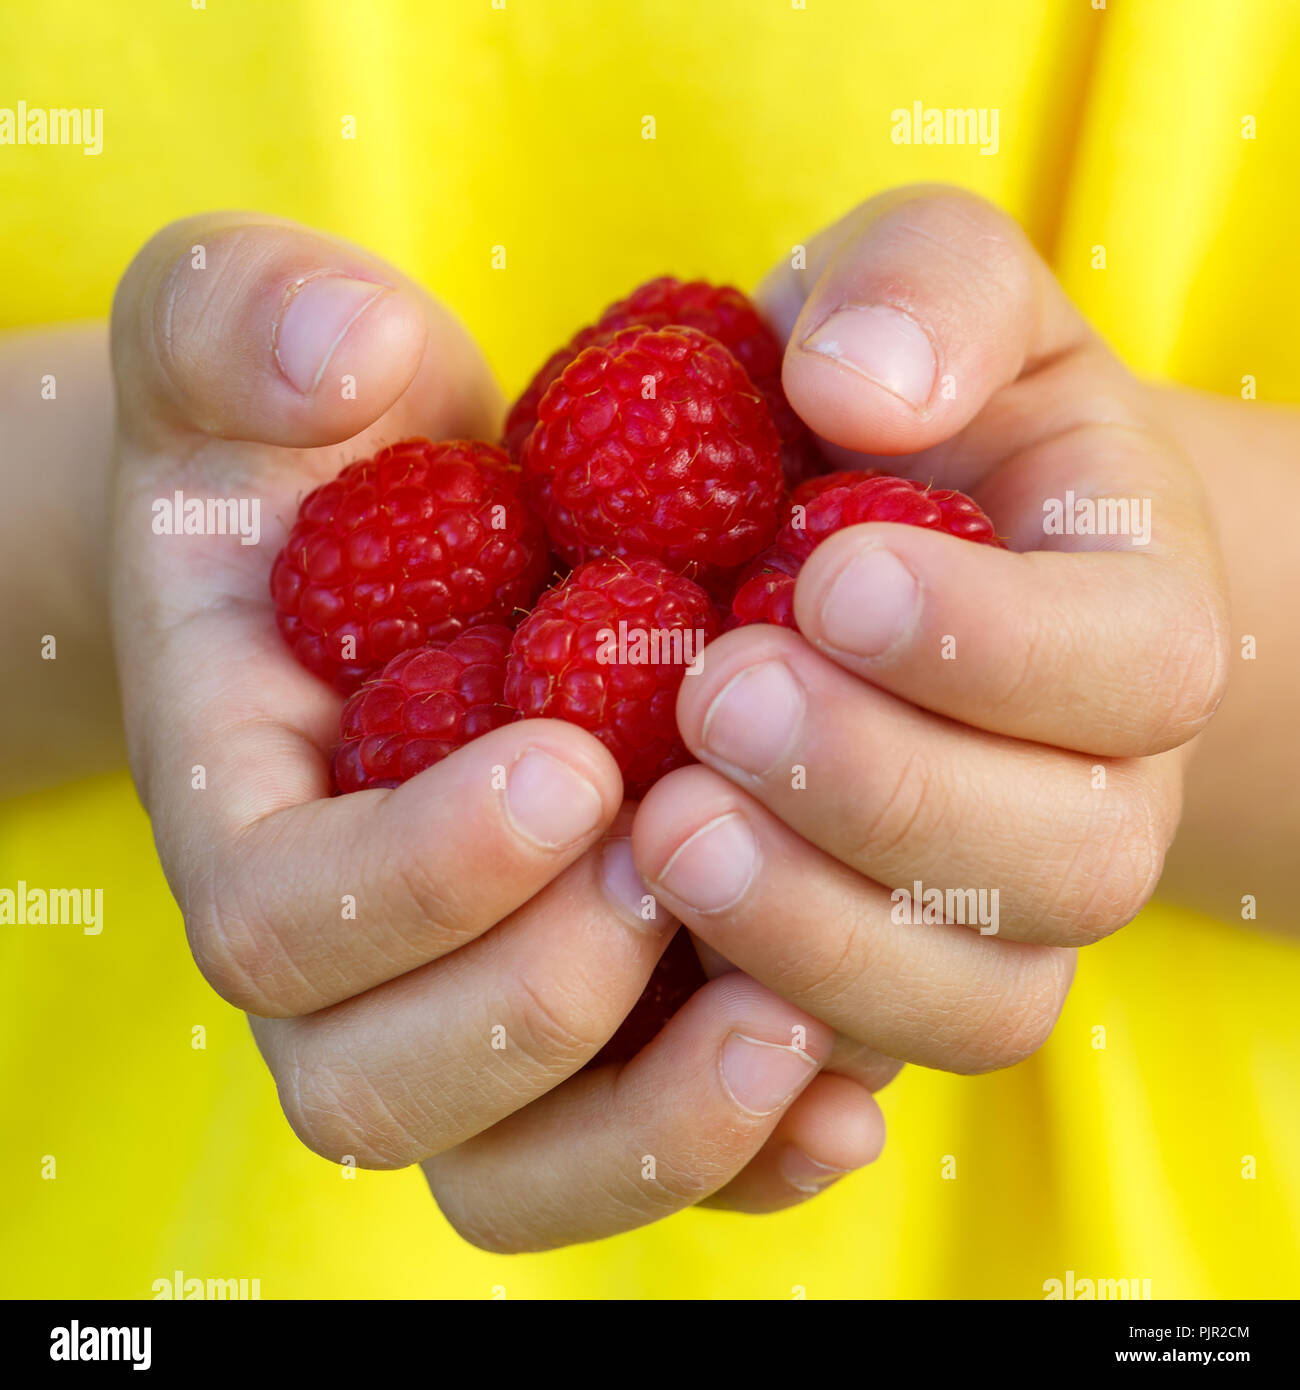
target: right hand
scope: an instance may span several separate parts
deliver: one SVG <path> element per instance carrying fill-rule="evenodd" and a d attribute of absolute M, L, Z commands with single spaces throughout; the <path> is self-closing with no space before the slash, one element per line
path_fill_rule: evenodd
<path fill-rule="evenodd" d="M 878 1154 L 884 1127 L 871 1092 L 897 1069 L 884 1058 L 835 1052 L 836 1075 L 819 1072 L 836 1046 L 831 1030 L 739 972 L 710 981 L 627 1066 L 582 1070 L 628 1014 L 677 924 L 664 913 L 643 922 L 618 769 L 599 741 L 568 723 L 529 720 L 498 729 L 397 789 L 330 798 L 327 761 L 339 724 L 340 697 L 296 664 L 274 628 L 268 572 L 302 496 L 352 460 L 406 436 L 495 438 L 501 402 L 478 352 L 458 322 L 402 276 L 355 248 L 273 218 L 226 213 L 165 227 L 134 259 L 115 295 L 111 336 L 119 418 L 113 510 L 113 621 L 131 766 L 198 964 L 219 994 L 248 1012 L 290 1123 L 310 1149 L 335 1161 L 388 1169 L 421 1162 L 444 1214 L 469 1241 L 497 1251 L 538 1249 L 615 1234 L 701 1200 L 750 1212 L 789 1206 Z M 264 532 L 255 546 L 228 535 L 154 535 L 152 502 L 181 490 L 187 498 L 258 497 Z M 790 1045 L 806 1029 L 803 1055 Z"/>

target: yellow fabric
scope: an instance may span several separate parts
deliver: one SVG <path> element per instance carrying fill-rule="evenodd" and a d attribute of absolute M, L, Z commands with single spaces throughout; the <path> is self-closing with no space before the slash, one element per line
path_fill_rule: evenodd
<path fill-rule="evenodd" d="M 1116 0 L 1099 12 L 1084 4 L 781 0 L 434 0 L 213 0 L 207 9 L 53 0 L 0 11 L 0 105 L 103 107 L 104 150 L 0 146 L 1 327 L 105 314 L 119 272 L 150 231 L 174 217 L 224 204 L 282 213 L 365 243 L 422 278 L 473 326 L 509 392 L 575 324 L 641 279 L 666 270 L 752 283 L 766 266 L 865 195 L 902 181 L 957 181 L 1001 202 L 1025 223 L 1076 299 L 1136 369 L 1235 394 L 1249 374 L 1263 399 L 1299 398 L 1296 149 L 1300 12 L 1290 0 Z M 0 927 L 0 1080 L 5 1098 L 0 1294 L 143 1297 L 170 1275 L 259 1278 L 264 1296 L 658 1297 L 1039 1296 L 1052 1277 L 1150 1278 L 1155 1296 L 1300 1294 L 1300 1136 L 1295 1099 L 1300 1057 L 1300 950 L 1252 931 L 1155 909 L 1085 956 L 1063 1020 L 1043 1053 L 1013 1071 L 971 1080 L 908 1069 L 882 1096 L 891 1138 L 880 1163 L 799 1210 L 762 1220 L 700 1211 L 591 1247 L 517 1259 L 466 1247 L 438 1216 L 417 1170 L 346 1178 L 292 1138 L 244 1023 L 197 976 L 128 779 L 117 776 L 0 806 L 0 884 L 103 886 L 106 926 L 98 938 L 52 927 Z M 892 143 L 892 110 L 923 106 L 998 109 L 999 149 Z"/>

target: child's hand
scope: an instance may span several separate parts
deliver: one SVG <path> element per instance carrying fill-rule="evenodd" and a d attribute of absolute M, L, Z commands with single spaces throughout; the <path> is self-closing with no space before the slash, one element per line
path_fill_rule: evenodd
<path fill-rule="evenodd" d="M 597 741 L 570 724 L 533 720 L 499 729 L 397 789 L 330 799 L 326 761 L 337 732 L 340 698 L 295 663 L 276 631 L 268 591 L 269 568 L 302 495 L 354 458 L 407 435 L 494 437 L 499 402 L 478 353 L 458 324 L 394 271 L 352 248 L 273 219 L 233 216 L 195 219 L 166 229 L 142 250 L 118 289 L 111 328 L 120 425 L 114 499 L 113 617 L 132 767 L 199 965 L 222 996 L 249 1011 L 290 1121 L 309 1147 L 335 1160 L 388 1168 L 423 1161 L 444 1212 L 474 1242 L 500 1249 L 540 1248 L 626 1230 L 717 1192 L 725 1204 L 755 1210 L 790 1204 L 879 1151 L 881 1118 L 866 1085 L 881 1085 L 895 1067 L 857 1047 L 836 1054 L 856 1081 L 816 1073 L 832 1048 L 832 1031 L 741 974 L 711 982 L 630 1065 L 577 1074 L 629 1012 L 675 924 L 665 913 L 644 922 L 615 763 Z M 220 534 L 158 534 L 155 526 L 180 494 L 195 504 L 226 496 L 260 501 L 260 543 Z"/>
<path fill-rule="evenodd" d="M 1205 726 L 1223 694 L 1227 664 L 1224 588 L 1197 478 L 1157 423 L 1148 395 L 1089 330 L 1017 227 L 993 208 L 967 195 L 926 188 L 873 200 L 809 246 L 807 272 L 779 271 L 765 291 L 779 333 L 790 335 L 783 376 L 792 404 L 816 431 L 848 454 L 883 455 L 887 470 L 971 492 L 1019 555 L 906 526 L 862 525 L 830 538 L 804 566 L 795 597 L 800 632 L 751 626 L 710 645 L 701 677 L 683 681 L 677 712 L 685 741 L 706 765 L 674 772 L 650 791 L 633 824 L 637 864 L 659 898 L 721 956 L 842 1034 L 892 1057 L 963 1072 L 1006 1066 L 1038 1048 L 1053 1028 L 1072 976 L 1073 951 L 1129 922 L 1153 892 L 1180 813 L 1182 748 Z M 1127 498 L 1150 527 L 1149 545 L 1122 535 L 1044 535 L 1044 499 Z M 965 899 L 997 932 L 894 921 L 891 888 L 976 891 Z"/>

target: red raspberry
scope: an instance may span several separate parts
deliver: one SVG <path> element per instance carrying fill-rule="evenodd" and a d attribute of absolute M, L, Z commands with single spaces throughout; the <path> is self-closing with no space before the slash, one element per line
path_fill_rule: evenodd
<path fill-rule="evenodd" d="M 549 387 L 582 350 L 589 346 L 603 344 L 612 334 L 607 335 L 593 325 L 580 330 L 567 345 L 553 353 L 538 371 L 507 414 L 503 435 L 503 444 L 513 459 L 521 461 L 524 447 L 537 422 L 539 403 Z"/>
<path fill-rule="evenodd" d="M 707 980 L 688 931 L 683 927 L 676 932 L 659 961 L 638 1001 L 615 1033 L 587 1065 L 593 1067 L 613 1062 L 625 1063 L 656 1037 L 667 1022 Z"/>
<path fill-rule="evenodd" d="M 629 797 L 639 797 L 661 775 L 692 760 L 678 734 L 675 717 L 675 699 L 687 665 L 699 657 L 702 645 L 718 634 L 719 622 L 713 603 L 698 585 L 651 558 L 596 560 L 578 567 L 564 583 L 546 592 L 515 633 L 506 668 L 505 700 L 526 717 L 561 718 L 587 729 L 604 743 L 619 764 Z"/>
<path fill-rule="evenodd" d="M 793 489 L 790 499 L 790 506 L 798 504 L 805 505 L 815 497 L 836 487 L 850 486 L 869 478 L 891 476 L 878 469 L 865 469 L 861 470 L 842 470 L 808 478 Z M 789 507 L 784 519 L 789 520 Z"/>
<path fill-rule="evenodd" d="M 807 498 L 802 526 L 793 516 L 785 522 L 773 545 L 805 560 L 824 537 L 846 527 L 867 522 L 894 522 L 943 531 L 958 537 L 1001 547 L 990 520 L 970 497 L 954 490 L 932 490 L 928 485 L 878 472 L 867 475 L 851 472 L 841 475 L 847 480 L 837 486 L 821 487 L 822 479 L 812 480 L 801 489 Z"/>
<path fill-rule="evenodd" d="M 759 622 L 795 628 L 793 597 L 796 578 L 805 560 L 822 540 L 842 528 L 867 522 L 894 522 L 943 531 L 961 538 L 1004 549 L 989 519 L 972 499 L 954 490 L 931 491 L 926 485 L 871 470 L 865 473 L 843 472 L 807 481 L 792 496 L 791 507 L 802 505 L 804 513 L 788 515 L 772 546 L 742 573 L 725 627 L 729 629 Z"/>
<path fill-rule="evenodd" d="M 641 285 L 626 298 L 611 304 L 594 324 L 579 331 L 567 346 L 551 356 L 513 406 L 506 420 L 505 445 L 517 459 L 536 421 L 538 405 L 548 386 L 585 347 L 604 343 L 616 332 L 632 327 L 662 328 L 676 326 L 695 328 L 722 343 L 740 362 L 768 404 L 781 441 L 782 460 L 789 487 L 820 467 L 820 458 L 811 433 L 790 406 L 781 387 L 782 346 L 754 305 L 739 289 L 697 281 L 685 283 L 667 275 Z"/>
<path fill-rule="evenodd" d="M 521 473 L 500 448 L 471 440 L 437 443 L 415 439 L 386 448 L 372 459 L 355 462 L 304 499 L 290 537 L 274 563 L 270 582 L 279 628 L 300 662 L 346 695 L 398 653 L 434 640 L 449 640 L 474 623 L 510 621 L 517 609 L 527 608 L 541 587 L 550 566 L 539 522 L 529 514 L 521 493 Z"/>
<path fill-rule="evenodd" d="M 756 385 L 780 379 L 783 348 L 750 299 L 737 288 L 700 281 L 684 283 L 668 275 L 643 283 L 627 297 L 608 306 L 595 326 L 604 331 L 616 331 L 635 326 L 655 328 L 678 326 L 694 328 L 721 342 L 740 362 Z"/>
<path fill-rule="evenodd" d="M 731 601 L 731 612 L 725 623 L 726 630 L 756 623 L 764 623 L 794 628 L 793 599 L 795 581 L 803 561 L 773 547 L 748 567 Z"/>
<path fill-rule="evenodd" d="M 332 757 L 334 788 L 345 793 L 376 787 L 395 787 L 476 738 L 518 717 L 502 700 L 506 658 L 513 632 L 503 625 L 486 624 L 471 629 L 448 643 L 438 642 L 400 653 L 346 701 L 341 717 L 340 742 Z"/>
<path fill-rule="evenodd" d="M 776 531 L 782 488 L 777 438 L 767 409 L 738 361 L 717 342 L 689 328 L 654 330 L 635 328 L 619 332 L 606 345 L 587 348 L 552 383 L 539 406 L 539 421 L 524 450 L 524 463 L 554 547 L 572 565 L 597 555 L 652 556 L 680 570 L 692 565 L 735 569 L 759 553 Z"/>

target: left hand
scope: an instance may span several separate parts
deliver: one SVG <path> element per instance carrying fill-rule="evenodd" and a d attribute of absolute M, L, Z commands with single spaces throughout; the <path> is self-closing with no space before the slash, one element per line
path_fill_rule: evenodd
<path fill-rule="evenodd" d="M 982 201 L 950 190 L 918 189 L 872 200 L 809 246 L 807 272 L 779 271 L 764 288 L 777 329 L 790 335 L 783 376 L 792 403 L 843 466 L 853 458 L 974 495 L 1012 548 L 1004 551 L 901 525 L 855 526 L 825 541 L 802 570 L 795 597 L 800 633 L 761 625 L 730 633 L 709 648 L 703 674 L 683 681 L 677 712 L 684 739 L 703 765 L 675 771 L 647 794 L 632 832 L 638 868 L 664 905 L 726 960 L 839 1032 L 843 1044 L 960 1073 L 1009 1066 L 1039 1048 L 1054 1027 L 1073 975 L 1075 947 L 1097 941 L 1133 918 L 1152 894 L 1179 817 L 1183 752 L 1221 700 L 1227 667 L 1224 585 L 1197 477 L 1158 424 L 1145 387 L 1128 373 L 1080 317 L 1016 224 Z M 1150 503 L 1151 543 L 1135 548 L 1126 536 L 1044 535 L 1044 502 L 1072 491 L 1079 498 L 1126 497 Z M 996 934 L 952 922 L 916 926 L 892 919 L 891 888 L 997 891 Z"/>

